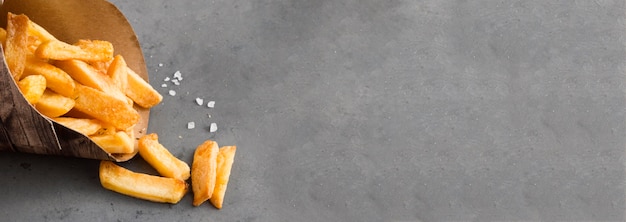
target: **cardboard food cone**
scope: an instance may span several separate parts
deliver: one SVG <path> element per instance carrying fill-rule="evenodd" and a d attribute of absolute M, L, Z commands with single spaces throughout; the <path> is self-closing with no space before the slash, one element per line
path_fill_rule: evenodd
<path fill-rule="evenodd" d="M 27 15 L 30 19 L 44 28 L 61 41 L 73 43 L 80 39 L 105 40 L 112 43 L 116 54 L 121 54 L 131 69 L 147 80 L 147 71 L 140 45 L 132 28 L 122 13 L 112 4 L 103 0 L 5 0 L 0 7 L 0 25 L 6 28 L 7 12 Z M 94 159 L 121 161 L 125 161 L 136 155 L 137 151 L 127 154 L 111 154 L 106 152 L 84 135 L 63 126 L 42 115 L 27 102 L 19 90 L 8 69 L 3 53 L 0 53 L 0 98 L 0 151 L 9 151 L 50 155 L 60 155 Z M 140 121 L 134 128 L 135 137 L 139 138 L 144 135 L 148 124 L 149 110 L 135 106 L 141 117 Z"/>

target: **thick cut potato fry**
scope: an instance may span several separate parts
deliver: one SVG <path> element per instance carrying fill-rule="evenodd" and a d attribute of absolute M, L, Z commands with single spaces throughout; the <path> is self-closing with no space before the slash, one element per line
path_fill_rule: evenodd
<path fill-rule="evenodd" d="M 92 88 L 78 84 L 76 86 L 76 105 L 73 107 L 78 111 L 94 117 L 99 120 L 112 125 L 118 129 L 126 129 L 133 126 L 138 122 L 140 117 L 137 111 L 125 101 L 122 101 L 112 96 Z"/>
<path fill-rule="evenodd" d="M 186 182 L 178 179 L 162 177 L 139 173 L 133 172 L 117 165 L 110 161 L 101 161 L 99 172 L 100 181 L 103 187 L 109 190 L 137 198 L 157 202 L 176 204 L 184 197 L 188 190 L 188 186 Z"/>
<path fill-rule="evenodd" d="M 67 97 L 73 97 L 75 88 L 75 83 L 71 76 L 62 70 L 50 64 L 40 60 L 34 57 L 29 56 L 26 60 L 26 65 L 24 69 L 24 76 L 33 75 L 41 75 L 46 78 L 47 86 L 50 90 Z"/>
<path fill-rule="evenodd" d="M 102 127 L 100 121 L 93 119 L 86 119 L 67 117 L 56 117 L 58 118 L 53 118 L 53 120 L 60 124 L 65 126 L 82 134 L 85 135 L 89 136 L 94 134 L 99 131 Z"/>
<path fill-rule="evenodd" d="M 5 46 L 7 35 L 6 29 L 0 27 L 0 41 L 4 49 L 5 48 L 6 50 L 6 44 Z"/>
<path fill-rule="evenodd" d="M 215 208 L 221 209 L 222 207 L 224 198 L 232 167 L 236 150 L 236 146 L 227 146 L 220 148 L 217 158 L 217 171 L 215 188 L 211 197 L 209 200 Z"/>
<path fill-rule="evenodd" d="M 29 35 L 34 36 L 38 38 L 40 42 L 45 42 L 53 40 L 58 40 L 46 30 L 45 29 L 34 22 L 30 20 L 29 21 L 29 26 L 28 33 Z"/>
<path fill-rule="evenodd" d="M 209 140 L 207 140 L 196 148 L 193 159 L 191 172 L 192 188 L 194 196 L 192 206 L 198 206 L 210 198 L 211 198 L 215 187 L 217 168 L 217 157 L 219 150 L 217 142 Z"/>
<path fill-rule="evenodd" d="M 186 180 L 190 177 L 190 168 L 188 164 L 182 161 L 171 154 L 163 145 L 159 143 L 157 134 L 153 133 L 144 136 L 139 139 L 138 143 L 139 153 L 142 157 L 145 160 L 163 176 L 177 179 Z"/>
<path fill-rule="evenodd" d="M 24 78 L 17 83 L 20 90 L 28 102 L 33 105 L 37 103 L 43 94 L 46 88 L 46 78 L 41 75 L 32 75 Z"/>
<path fill-rule="evenodd" d="M 69 60 L 73 59 L 85 61 L 107 61 L 113 58 L 113 45 L 109 42 L 96 40 L 92 41 L 82 40 L 75 45 L 71 45 L 61 41 L 55 40 L 44 42 L 39 46 L 35 52 L 35 55 L 40 58 L 58 60 Z"/>
<path fill-rule="evenodd" d="M 87 63 L 83 61 L 79 60 L 67 60 L 63 61 L 58 61 L 54 64 L 69 74 L 73 79 L 82 84 L 99 90 L 120 100 L 127 102 L 127 98 L 121 90 L 116 87 L 111 78 L 104 73 L 101 73 Z"/>
<path fill-rule="evenodd" d="M 51 118 L 58 117 L 65 114 L 74 107 L 75 101 L 69 98 L 56 93 L 49 90 L 45 90 L 39 100 L 35 105 L 35 108 L 41 113 L 46 116 Z"/>
<path fill-rule="evenodd" d="M 6 61 L 9 69 L 13 77 L 16 81 L 20 80 L 25 66 L 25 62 L 28 51 L 28 34 L 27 32 L 29 24 L 29 20 L 27 16 L 23 15 L 15 15 L 9 12 L 7 22 L 7 32 L 6 47 L 4 52 Z"/>
<path fill-rule="evenodd" d="M 126 132 L 122 131 L 118 131 L 113 134 L 101 135 L 95 135 L 90 137 L 91 140 L 98 145 L 104 150 L 110 153 L 120 154 L 127 153 L 132 153 L 135 151 L 134 146 L 134 141 Z"/>
<path fill-rule="evenodd" d="M 128 73 L 127 68 L 127 64 L 124 59 L 122 55 L 116 55 L 108 67 L 107 71 L 107 75 L 112 79 L 115 86 L 119 89 L 123 91 L 127 88 L 127 77 Z"/>
<path fill-rule="evenodd" d="M 127 86 L 125 92 L 126 96 L 134 101 L 138 105 L 144 108 L 150 108 L 160 103 L 163 98 L 161 94 L 156 91 L 153 87 L 136 73 L 132 69 L 128 68 L 127 71 Z"/>

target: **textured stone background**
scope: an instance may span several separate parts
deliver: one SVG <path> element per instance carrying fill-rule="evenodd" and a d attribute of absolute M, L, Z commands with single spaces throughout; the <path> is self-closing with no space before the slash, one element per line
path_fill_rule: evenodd
<path fill-rule="evenodd" d="M 190 163 L 194 148 L 205 139 L 216 139 L 220 144 L 239 146 L 223 210 L 207 205 L 193 209 L 190 194 L 177 205 L 158 204 L 126 197 L 101 188 L 97 176 L 98 161 L 7 153 L 0 154 L 0 216 L 7 221 L 431 221 L 553 220 L 623 221 L 625 205 L 624 160 L 625 137 L 624 95 L 625 47 L 624 2 L 615 0 L 576 1 L 352 0 L 337 1 L 319 0 L 246 0 L 217 1 L 113 0 L 133 25 L 141 42 L 153 86 L 165 95 L 163 104 L 153 109 L 150 128 L 175 155 Z M 122 165 L 141 172 L 155 173 L 139 157 Z M 163 79 L 178 71 L 184 76 L 180 86 L 161 87 Z M 214 110 L 194 105 L 195 97 L 217 101 Z M 219 131 L 209 134 L 208 125 L 216 121 Z M 197 123 L 193 131 L 185 128 L 188 121 Z M 168 88 L 178 91 L 176 97 L 167 95 Z"/>

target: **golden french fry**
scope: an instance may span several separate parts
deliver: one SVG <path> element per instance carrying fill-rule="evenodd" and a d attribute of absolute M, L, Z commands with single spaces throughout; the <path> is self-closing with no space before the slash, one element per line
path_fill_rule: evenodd
<path fill-rule="evenodd" d="M 87 63 L 83 61 L 79 60 L 67 60 L 63 61 L 58 61 L 54 64 L 68 74 L 75 80 L 80 83 L 84 85 L 101 91 L 120 100 L 127 102 L 127 98 L 122 91 L 115 86 L 111 78 L 104 73 L 100 73 L 93 67 Z"/>
<path fill-rule="evenodd" d="M 40 42 L 45 42 L 53 40 L 58 40 L 46 30 L 42 27 L 31 20 L 29 20 L 29 29 L 27 30 L 29 35 L 34 36 L 38 38 Z"/>
<path fill-rule="evenodd" d="M 160 103 L 163 98 L 161 94 L 156 91 L 153 87 L 130 68 L 127 68 L 127 85 L 125 93 L 127 97 L 132 99 L 136 104 L 144 108 L 150 108 Z"/>
<path fill-rule="evenodd" d="M 49 90 L 45 90 L 39 100 L 35 105 L 35 108 L 41 113 L 46 116 L 51 118 L 58 117 L 65 114 L 74 107 L 75 101 L 70 98 L 61 95 L 56 93 Z"/>
<path fill-rule="evenodd" d="M 41 75 L 32 75 L 24 78 L 17 83 L 20 90 L 26 99 L 30 104 L 36 104 L 44 93 L 46 86 L 46 78 Z"/>
<path fill-rule="evenodd" d="M 217 168 L 217 158 L 219 150 L 217 142 L 209 140 L 207 140 L 197 147 L 194 153 L 191 172 L 192 188 L 194 196 L 192 206 L 198 206 L 210 198 L 211 198 L 215 187 Z"/>
<path fill-rule="evenodd" d="M 77 111 L 87 114 L 103 122 L 108 123 L 119 129 L 126 129 L 133 126 L 138 122 L 140 117 L 137 111 L 131 106 L 129 104 L 103 92 L 97 90 L 77 83 L 75 93 L 76 91 L 76 103 L 74 107 Z"/>
<path fill-rule="evenodd" d="M 25 62 L 28 51 L 27 45 L 28 43 L 28 37 L 27 33 L 29 20 L 27 16 L 23 15 L 15 15 L 11 13 L 8 13 L 7 26 L 7 32 L 6 45 L 4 53 L 6 62 L 11 73 L 13 77 L 16 81 L 20 80 L 25 66 Z"/>
<path fill-rule="evenodd" d="M 102 127 L 94 134 L 97 135 L 112 135 L 119 131 L 113 126 L 109 125 L 102 125 Z"/>
<path fill-rule="evenodd" d="M 139 153 L 143 159 L 159 172 L 160 175 L 167 177 L 179 179 L 183 180 L 187 180 L 190 176 L 190 168 L 188 164 L 172 155 L 163 145 L 159 143 L 157 134 L 153 133 L 144 136 L 139 139 L 138 143 Z"/>
<path fill-rule="evenodd" d="M 135 151 L 134 146 L 134 141 L 126 132 L 122 131 L 118 131 L 113 134 L 103 135 L 94 135 L 89 138 L 98 145 L 104 150 L 110 153 L 114 153 L 118 154 L 123 153 L 132 153 Z"/>
<path fill-rule="evenodd" d="M 6 50 L 6 46 L 5 44 L 7 36 L 7 32 L 6 29 L 0 27 L 0 41 L 4 49 L 5 48 Z"/>
<path fill-rule="evenodd" d="M 44 42 L 40 45 L 35 52 L 35 55 L 40 58 L 58 60 L 69 60 L 73 59 L 85 61 L 107 61 L 113 58 L 113 47 L 110 42 L 97 40 L 90 41 L 86 40 L 81 40 L 74 45 L 69 44 L 58 40 L 49 40 L 51 41 Z"/>
<path fill-rule="evenodd" d="M 87 136 L 92 135 L 99 131 L 102 127 L 100 121 L 93 119 L 86 119 L 67 117 L 56 117 L 58 118 L 53 118 L 53 120 L 60 124 Z"/>
<path fill-rule="evenodd" d="M 55 92 L 67 97 L 71 97 L 74 95 L 75 83 L 71 76 L 61 69 L 54 66 L 48 63 L 31 56 L 28 56 L 26 60 L 26 65 L 24 69 L 24 76 L 33 75 L 41 75 L 46 78 L 47 86 L 49 89 Z"/>
<path fill-rule="evenodd" d="M 232 167 L 236 150 L 236 146 L 226 146 L 221 148 L 220 147 L 217 159 L 217 167 L 216 182 L 214 190 L 212 195 L 209 200 L 215 208 L 221 209 L 222 207 L 224 198 Z"/>
<path fill-rule="evenodd" d="M 184 196 L 188 190 L 188 186 L 186 182 L 178 179 L 156 176 L 133 172 L 117 165 L 110 161 L 101 161 L 99 170 L 100 176 L 100 181 L 103 187 L 109 190 L 137 198 L 157 202 L 177 204 Z"/>
<path fill-rule="evenodd" d="M 116 55 L 110 64 L 107 71 L 107 75 L 112 79 L 115 86 L 123 92 L 126 90 L 128 84 L 127 83 L 127 75 L 128 77 L 127 65 L 122 55 Z"/>

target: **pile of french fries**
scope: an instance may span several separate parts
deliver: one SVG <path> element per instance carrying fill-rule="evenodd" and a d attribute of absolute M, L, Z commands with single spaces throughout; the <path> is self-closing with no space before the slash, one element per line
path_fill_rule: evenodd
<path fill-rule="evenodd" d="M 217 208 L 221 209 L 234 158 L 236 146 L 229 146 L 218 148 L 217 142 L 208 140 L 196 148 L 191 169 L 188 164 L 172 155 L 158 140 L 158 136 L 153 133 L 135 139 L 134 128 L 141 118 L 134 106 L 150 108 L 160 103 L 163 98 L 152 86 L 131 69 L 127 65 L 122 55 L 115 55 L 113 46 L 109 41 L 95 40 L 80 40 L 72 44 L 61 41 L 26 16 L 9 13 L 6 29 L 0 29 L 0 40 L 3 46 L 5 59 L 12 77 L 16 82 L 25 99 L 43 115 L 58 123 L 76 131 L 88 137 L 105 151 L 111 154 L 124 154 L 138 152 L 143 159 L 156 169 L 160 176 L 133 172 L 110 161 L 102 161 L 99 170 L 101 183 L 104 188 L 138 198 L 152 201 L 176 204 L 186 195 L 189 186 L 186 181 L 191 179 L 194 197 L 192 205 L 197 206 L 208 200 Z"/>

